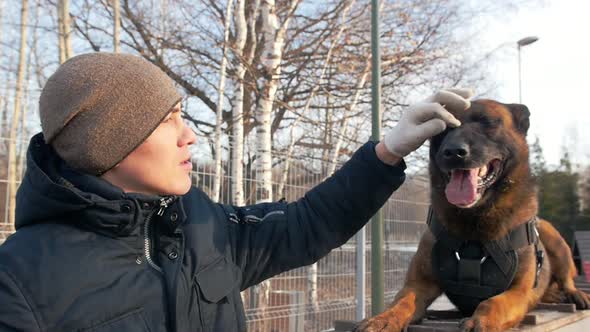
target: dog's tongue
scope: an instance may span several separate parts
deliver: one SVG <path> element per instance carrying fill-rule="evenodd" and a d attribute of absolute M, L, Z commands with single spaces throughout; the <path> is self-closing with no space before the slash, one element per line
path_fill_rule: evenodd
<path fill-rule="evenodd" d="M 462 206 L 471 204 L 475 201 L 477 193 L 477 177 L 479 169 L 475 167 L 474 169 L 462 170 L 457 169 L 452 171 L 451 179 L 450 180 L 446 187 L 445 193 L 448 201 L 452 204 Z"/>

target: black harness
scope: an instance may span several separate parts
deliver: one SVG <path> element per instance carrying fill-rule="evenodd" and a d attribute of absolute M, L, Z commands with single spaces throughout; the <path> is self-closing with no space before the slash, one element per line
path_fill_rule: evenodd
<path fill-rule="evenodd" d="M 434 273 L 441 283 L 442 290 L 464 315 L 472 315 L 479 303 L 503 292 L 509 288 L 517 271 L 519 262 L 516 250 L 531 245 L 535 246 L 537 264 L 534 288 L 537 286 L 537 281 L 543 262 L 543 251 L 538 248 L 538 233 L 536 228 L 537 218 L 532 219 L 514 229 L 503 238 L 498 240 L 481 242 L 461 239 L 449 233 L 445 227 L 437 221 L 431 209 L 428 218 L 428 225 L 436 240 L 432 250 L 432 267 Z"/>

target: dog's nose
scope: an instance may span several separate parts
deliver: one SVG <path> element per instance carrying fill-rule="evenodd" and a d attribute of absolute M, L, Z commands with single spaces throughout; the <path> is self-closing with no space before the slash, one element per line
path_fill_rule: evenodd
<path fill-rule="evenodd" d="M 448 144 L 443 150 L 443 155 L 445 159 L 464 159 L 468 157 L 470 153 L 469 145 L 466 143 L 459 143 L 455 144 Z"/>

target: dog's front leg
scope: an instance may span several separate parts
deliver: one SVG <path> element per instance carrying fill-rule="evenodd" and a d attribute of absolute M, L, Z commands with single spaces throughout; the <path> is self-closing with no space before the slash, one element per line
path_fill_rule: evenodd
<path fill-rule="evenodd" d="M 533 247 L 528 247 L 519 257 L 520 261 L 519 268 L 510 288 L 506 291 L 500 294 L 480 303 L 477 308 L 472 317 L 463 321 L 462 326 L 462 331 L 473 331 L 482 332 L 503 331 L 517 325 L 523 319 L 527 312 L 537 304 L 544 290 L 548 286 L 546 281 L 534 288 L 536 269 L 536 264 Z"/>
<path fill-rule="evenodd" d="M 412 259 L 409 269 L 406 276 L 406 281 L 403 288 L 399 291 L 390 307 L 385 311 L 378 315 L 363 321 L 358 325 L 355 331 L 375 332 L 380 331 L 390 331 L 394 332 L 401 331 L 413 321 L 418 320 L 423 317 L 428 306 L 442 293 L 439 284 L 433 277 L 431 266 L 431 252 L 434 242 L 434 238 L 428 230 L 423 236 L 421 240 L 416 253 Z"/>

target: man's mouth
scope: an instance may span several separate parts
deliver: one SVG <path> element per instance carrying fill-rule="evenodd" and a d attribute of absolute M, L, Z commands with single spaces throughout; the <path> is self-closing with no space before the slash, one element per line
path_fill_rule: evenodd
<path fill-rule="evenodd" d="M 186 169 L 191 170 L 192 170 L 192 166 L 191 159 L 189 158 L 185 160 L 180 163 L 180 166 Z"/>
<path fill-rule="evenodd" d="M 474 206 L 482 197 L 487 189 L 495 183 L 501 170 L 502 161 L 499 159 L 494 159 L 482 167 L 470 168 L 456 168 L 448 172 L 449 180 L 446 186 L 445 191 L 446 197 L 449 203 L 461 208 L 469 208 Z"/>

